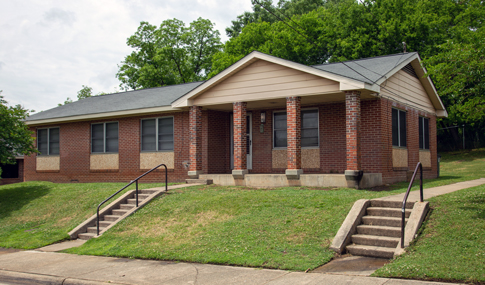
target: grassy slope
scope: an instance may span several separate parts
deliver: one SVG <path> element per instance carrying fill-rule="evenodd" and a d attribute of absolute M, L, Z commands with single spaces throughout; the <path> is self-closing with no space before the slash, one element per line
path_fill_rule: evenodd
<path fill-rule="evenodd" d="M 405 191 L 408 183 L 401 183 L 392 186 L 393 191 L 379 192 L 345 189 L 321 191 L 298 188 L 285 188 L 274 190 L 250 190 L 237 187 L 212 187 L 185 189 L 158 199 L 98 239 L 90 241 L 81 247 L 69 250 L 73 253 L 144 258 L 186 261 L 299 270 L 314 268 L 329 261 L 335 255 L 327 248 L 355 200 L 363 198 L 371 198 L 389 195 Z M 443 157 L 441 168 L 442 178 L 425 182 L 425 188 L 478 178 L 482 176 L 485 152 L 480 151 L 469 154 L 448 154 Z"/>
<path fill-rule="evenodd" d="M 0 186 L 0 247 L 31 249 L 48 245 L 70 237 L 66 234 L 76 226 L 94 213 L 98 204 L 107 197 L 125 185 L 124 183 L 97 183 L 75 184 L 56 184 L 49 182 L 25 182 L 21 183 Z M 157 185 L 148 184 L 153 188 Z"/>
<path fill-rule="evenodd" d="M 485 282 L 485 185 L 480 186 L 429 199 L 432 210 L 430 217 L 423 228 L 422 232 L 414 244 L 407 249 L 407 253 L 399 257 L 389 264 L 377 271 L 374 276 L 437 280 L 473 282 Z"/>

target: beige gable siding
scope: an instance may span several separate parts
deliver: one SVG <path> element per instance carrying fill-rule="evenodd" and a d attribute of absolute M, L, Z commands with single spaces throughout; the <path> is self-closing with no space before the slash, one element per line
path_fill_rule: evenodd
<path fill-rule="evenodd" d="M 381 85 L 381 95 L 390 97 L 395 100 L 399 101 L 412 106 L 421 110 L 424 110 L 431 113 L 435 113 L 436 112 L 429 97 L 419 79 L 416 78 L 401 70 L 395 74 L 383 83 Z"/>
<path fill-rule="evenodd" d="M 334 81 L 319 77 L 296 70 L 265 61 L 259 60 L 250 65 L 194 99 L 193 104 L 203 106 L 203 105 L 228 103 L 240 101 L 254 101 L 263 99 L 282 98 L 289 96 L 301 96 L 319 94 L 331 92 L 339 92 L 339 83 Z"/>

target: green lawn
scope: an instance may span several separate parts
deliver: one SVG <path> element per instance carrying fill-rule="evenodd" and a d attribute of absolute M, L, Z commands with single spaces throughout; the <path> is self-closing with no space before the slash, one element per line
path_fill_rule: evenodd
<path fill-rule="evenodd" d="M 125 183 L 87 183 L 57 184 L 49 182 L 26 182 L 0 186 L 0 247 L 30 249 L 37 248 L 69 238 L 68 232 L 87 218 L 95 213 L 98 204 L 125 185 Z M 160 186 L 162 184 L 146 184 L 150 187 Z"/>
<path fill-rule="evenodd" d="M 406 190 L 408 183 L 399 183 L 390 186 L 388 191 L 377 191 L 348 189 L 284 188 L 270 190 L 252 189 L 241 187 L 198 186 L 175 190 L 157 199 L 130 217 L 123 221 L 99 238 L 90 240 L 81 247 L 66 250 L 71 253 L 196 262 L 298 270 L 313 269 L 329 261 L 335 254 L 327 248 L 355 200 L 364 198 L 368 199 L 396 194 Z M 97 203 L 120 186 L 113 184 L 55 184 L 44 182 L 30 182 L 0 187 L 0 247 L 32 248 L 55 242 L 67 238 L 67 232 L 95 212 Z M 485 149 L 462 153 L 450 153 L 443 155 L 441 166 L 441 179 L 425 180 L 425 188 L 484 177 Z M 445 210 L 444 219 L 453 220 Z M 469 268 L 473 268 L 475 261 L 470 259 Z M 431 206 L 435 209 L 434 204 L 439 197 L 433 199 Z M 422 235 L 419 240 L 427 238 L 427 235 Z M 432 211 L 431 218 L 437 213 Z M 462 226 L 468 223 L 460 222 Z"/>
<path fill-rule="evenodd" d="M 485 185 L 472 188 L 429 199 L 432 211 L 429 219 L 422 228 L 422 232 L 412 245 L 407 249 L 407 253 L 397 258 L 376 272 L 374 276 L 447 281 L 454 282 L 468 282 L 485 284 Z"/>

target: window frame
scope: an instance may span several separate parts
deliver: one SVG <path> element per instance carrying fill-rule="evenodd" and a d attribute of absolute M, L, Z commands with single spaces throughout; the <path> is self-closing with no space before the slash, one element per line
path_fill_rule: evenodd
<path fill-rule="evenodd" d="M 391 111 L 391 137 L 392 145 L 393 147 L 402 148 L 407 148 L 407 136 L 408 138 L 407 131 L 408 120 L 407 117 L 407 111 L 396 108 L 392 108 Z M 397 136 L 398 134 L 397 142 L 398 140 L 398 145 L 394 145 L 393 128 L 393 114 L 392 110 L 396 110 L 398 115 L 397 116 Z M 405 137 L 404 141 L 402 141 L 401 134 L 402 133 L 401 126 L 401 113 L 403 113 L 405 117 L 405 126 L 404 124 L 405 129 L 404 131 Z"/>
<path fill-rule="evenodd" d="M 302 149 L 315 149 L 320 147 L 320 125 L 319 108 L 305 108 L 300 110 L 302 111 L 300 112 L 307 111 L 311 111 L 316 110 L 317 112 L 317 145 L 315 146 L 301 146 Z M 301 134 L 303 130 L 303 118 L 301 114 Z"/>
<path fill-rule="evenodd" d="M 164 117 L 145 118 L 140 120 L 140 152 L 174 152 L 175 150 L 175 123 L 174 116 L 162 116 Z M 161 119 L 165 119 L 167 118 L 171 118 L 172 120 L 172 130 L 173 146 L 171 150 L 160 150 L 159 147 L 159 120 Z M 143 150 L 143 121 L 147 121 L 148 120 L 155 120 L 155 141 L 156 145 L 155 150 Z"/>
<path fill-rule="evenodd" d="M 311 107 L 313 108 L 307 108 L 301 109 L 301 112 L 307 111 L 311 111 L 316 110 L 317 116 L 317 145 L 315 146 L 301 146 L 302 149 L 318 149 L 320 146 L 320 125 L 319 108 Z M 272 143 L 273 149 L 277 150 L 280 149 L 287 149 L 287 146 L 283 147 L 276 147 L 275 144 L 276 143 L 275 136 L 275 114 L 280 113 L 284 113 L 288 114 L 286 110 L 280 110 L 278 111 L 273 111 L 272 120 Z M 303 128 L 303 119 L 302 114 L 300 114 L 301 120 L 300 125 L 301 123 L 300 130 L 300 136 L 301 136 Z M 313 129 L 315 128 L 310 128 Z"/>
<path fill-rule="evenodd" d="M 275 114 L 280 113 L 285 113 L 286 115 L 287 111 L 285 110 L 281 110 L 277 111 L 273 111 L 272 120 L 272 141 L 273 149 L 277 149 L 275 150 L 282 149 L 287 149 L 287 146 L 283 147 L 279 146 L 278 148 L 275 144 L 276 144 L 275 135 Z M 286 122 L 286 127 L 285 131 L 287 132 L 287 124 Z M 287 120 L 286 121 L 287 123 Z"/>
<path fill-rule="evenodd" d="M 36 131 L 37 137 L 36 135 L 36 140 L 37 150 L 39 150 L 38 156 L 59 156 L 60 154 L 60 127 L 49 127 L 45 128 L 38 128 Z M 59 131 L 58 140 L 59 145 L 58 152 L 57 154 L 50 154 L 51 150 L 50 144 L 51 144 L 50 136 L 51 132 L 49 131 L 52 129 L 58 129 Z M 39 131 L 42 130 L 46 130 L 47 132 L 47 153 L 41 153 L 39 147 Z"/>
<path fill-rule="evenodd" d="M 430 119 L 426 117 L 422 116 L 419 116 L 418 122 L 419 122 L 418 132 L 419 132 L 418 138 L 420 138 L 421 135 L 423 140 L 419 139 L 419 149 L 422 150 L 429 150 L 430 148 L 430 142 L 429 129 L 429 125 Z M 427 120 L 427 135 L 426 137 L 426 132 L 425 123 Z M 422 128 L 422 133 L 420 130 L 421 126 Z M 427 145 L 426 147 L 426 143 L 427 141 Z M 421 145 L 422 142 L 422 147 Z"/>
<path fill-rule="evenodd" d="M 119 153 L 119 121 L 109 121 L 107 122 L 91 123 L 90 134 L 90 153 L 93 154 L 114 154 Z M 118 127 L 117 129 L 117 133 L 118 151 L 106 151 L 106 145 L 107 147 L 106 140 L 107 142 L 106 129 L 106 124 L 110 124 L 111 123 L 117 123 Z M 101 153 L 100 151 L 94 152 L 93 149 L 93 126 L 95 125 L 99 125 L 102 124 L 103 126 L 103 150 Z"/>

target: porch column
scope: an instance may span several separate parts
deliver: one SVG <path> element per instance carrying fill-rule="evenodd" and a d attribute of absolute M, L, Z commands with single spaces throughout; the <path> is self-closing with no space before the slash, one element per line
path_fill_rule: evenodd
<path fill-rule="evenodd" d="M 358 188 L 361 179 L 363 174 L 361 170 L 360 134 L 361 116 L 361 108 L 360 91 L 345 91 L 346 101 L 346 169 L 345 174 L 348 186 L 354 188 Z"/>
<path fill-rule="evenodd" d="M 202 175 L 202 108 L 198 106 L 191 106 L 189 112 L 189 142 L 190 146 L 189 151 L 190 164 L 189 167 L 188 176 L 193 179 L 198 179 L 200 173 Z"/>
<path fill-rule="evenodd" d="M 287 164 L 286 175 L 288 179 L 299 179 L 299 176 L 304 172 L 301 168 L 301 97 L 287 97 L 287 155 Z"/>
<path fill-rule="evenodd" d="M 234 142 L 233 141 L 234 149 L 234 168 L 232 172 L 234 179 L 243 179 L 245 174 L 247 174 L 247 142 L 246 133 L 247 127 L 246 123 L 247 109 L 247 102 L 233 102 L 233 124 L 234 128 L 233 132 Z"/>

